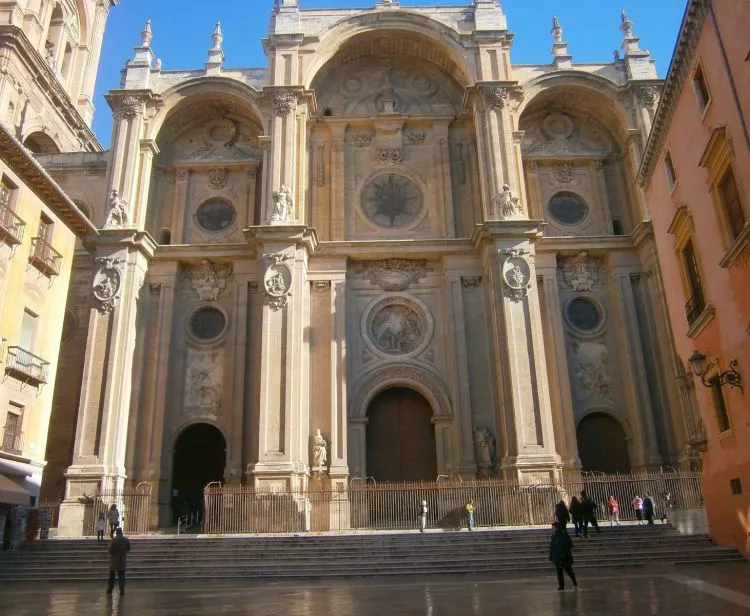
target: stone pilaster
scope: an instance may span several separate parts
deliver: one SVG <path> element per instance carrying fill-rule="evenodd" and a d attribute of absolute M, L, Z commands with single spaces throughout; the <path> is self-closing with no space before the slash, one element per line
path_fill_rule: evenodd
<path fill-rule="evenodd" d="M 135 336 L 139 297 L 155 246 L 147 234 L 118 230 L 103 230 L 100 236 L 90 242 L 94 254 L 95 268 L 92 291 L 94 300 L 89 322 L 87 351 L 85 360 L 72 464 L 68 469 L 65 501 L 61 507 L 59 527 L 61 535 L 81 535 L 84 512 L 81 498 L 101 490 L 120 490 L 126 482 L 126 447 L 129 428 Z"/>
<path fill-rule="evenodd" d="M 97 0 L 94 15 L 94 20 L 89 36 L 88 45 L 79 52 L 85 55 L 76 62 L 81 66 L 80 89 L 73 89 L 74 92 L 79 92 L 78 101 L 78 109 L 85 122 L 90 125 L 93 118 L 94 110 L 93 98 L 105 28 L 108 17 L 110 5 L 110 0 Z"/>
<path fill-rule="evenodd" d="M 546 358 L 548 367 L 550 393 L 557 450 L 562 459 L 566 469 L 580 469 L 580 460 L 578 455 L 575 413 L 571 388 L 565 338 L 565 325 L 563 321 L 563 312 L 559 289 L 557 259 L 555 254 L 536 254 L 536 270 L 542 296 L 541 302 L 544 322 Z"/>
<path fill-rule="evenodd" d="M 558 475 L 562 467 L 560 456 L 556 453 L 552 412 L 547 374 L 542 319 L 536 282 L 535 243 L 538 236 L 539 221 L 518 221 L 482 225 L 474 234 L 474 243 L 480 249 L 488 287 L 487 291 L 488 313 L 492 315 L 491 331 L 499 405 L 497 423 L 502 427 L 501 466 L 506 477 L 535 482 L 548 481 Z"/>
<path fill-rule="evenodd" d="M 641 273 L 635 272 L 633 264 L 618 262 L 614 254 L 610 260 L 610 287 L 612 291 L 613 321 L 620 325 L 616 328 L 617 346 L 620 352 L 620 364 L 626 409 L 631 431 L 631 466 L 637 470 L 658 466 L 661 459 L 658 453 L 652 407 L 644 365 L 640 331 L 632 285 L 638 282 Z"/>
<path fill-rule="evenodd" d="M 258 455 L 258 462 L 248 464 L 246 472 L 257 487 L 292 489 L 303 485 L 310 470 L 310 438 L 309 363 L 310 293 L 308 278 L 308 259 L 317 246 L 317 237 L 314 230 L 301 226 L 250 227 L 246 232 L 250 243 L 255 247 L 263 274 L 260 292 L 264 294 L 262 313 L 259 402 Z"/>

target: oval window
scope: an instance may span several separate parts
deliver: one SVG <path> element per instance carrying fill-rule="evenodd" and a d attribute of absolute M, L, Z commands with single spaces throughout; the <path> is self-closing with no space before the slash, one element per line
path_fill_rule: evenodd
<path fill-rule="evenodd" d="M 198 223 L 204 230 L 211 232 L 220 232 L 226 229 L 234 222 L 236 215 L 235 209 L 231 203 L 222 199 L 211 199 L 201 204 L 197 209 L 195 216 Z"/>
<path fill-rule="evenodd" d="M 225 330 L 227 323 L 226 317 L 222 311 L 212 307 L 203 307 L 196 310 L 190 318 L 189 326 L 191 334 L 197 339 L 203 341 L 210 341 L 219 337 Z"/>
<path fill-rule="evenodd" d="M 576 328 L 582 331 L 587 332 L 593 331 L 600 325 L 602 318 L 601 312 L 598 307 L 590 300 L 583 298 L 576 298 L 569 303 L 567 310 L 568 321 Z"/>
<path fill-rule="evenodd" d="M 575 225 L 581 222 L 587 216 L 588 208 L 581 198 L 576 194 L 569 192 L 561 192 L 553 196 L 549 203 L 548 209 L 552 218 L 558 222 L 565 225 Z"/>

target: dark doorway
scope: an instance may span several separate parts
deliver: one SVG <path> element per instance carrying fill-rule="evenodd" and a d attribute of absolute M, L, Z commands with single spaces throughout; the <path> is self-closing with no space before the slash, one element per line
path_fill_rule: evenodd
<path fill-rule="evenodd" d="M 378 395 L 369 406 L 366 443 L 367 461 L 367 474 L 379 482 L 434 481 L 437 475 L 436 446 L 434 426 L 431 421 L 432 409 L 429 403 L 422 395 L 408 388 L 391 388 Z"/>
<path fill-rule="evenodd" d="M 173 518 L 193 512 L 202 510 L 203 487 L 210 482 L 223 481 L 226 461 L 226 442 L 220 430 L 210 424 L 198 423 L 185 428 L 177 438 L 174 450 L 172 486 L 173 503 Z"/>
<path fill-rule="evenodd" d="M 597 471 L 605 473 L 627 473 L 631 471 L 626 434 L 619 422 L 609 415 L 602 413 L 592 413 L 584 418 L 579 424 L 577 430 L 577 439 L 580 459 L 584 471 Z"/>

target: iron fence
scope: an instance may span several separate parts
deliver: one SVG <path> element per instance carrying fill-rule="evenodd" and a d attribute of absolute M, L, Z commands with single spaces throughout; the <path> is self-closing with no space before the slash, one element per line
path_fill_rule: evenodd
<path fill-rule="evenodd" d="M 432 527 L 459 528 L 464 522 L 465 504 L 472 499 L 476 523 L 480 526 L 514 526 L 545 525 L 553 521 L 554 505 L 562 499 L 567 503 L 584 490 L 597 504 L 598 517 L 606 518 L 606 501 L 613 496 L 620 502 L 620 520 L 633 520 L 637 518 L 631 503 L 636 495 L 653 497 L 657 518 L 667 506 L 686 508 L 700 507 L 703 503 L 699 474 L 691 471 L 629 475 L 575 475 L 555 483 L 531 484 L 495 479 L 464 481 L 456 479 L 431 483 L 376 484 L 353 479 L 345 490 L 327 490 L 325 482 L 312 482 L 307 489 L 295 491 L 266 491 L 240 485 L 208 485 L 204 492 L 204 533 L 211 534 L 253 533 L 291 533 L 348 530 L 401 530 L 417 528 L 418 505 L 424 500 L 429 507 L 428 522 Z M 667 492 L 672 497 L 668 504 L 665 499 Z"/>

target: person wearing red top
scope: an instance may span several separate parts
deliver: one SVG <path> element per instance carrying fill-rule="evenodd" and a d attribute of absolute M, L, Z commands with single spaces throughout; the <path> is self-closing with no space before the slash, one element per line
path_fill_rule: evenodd
<path fill-rule="evenodd" d="M 620 526 L 619 515 L 619 504 L 614 496 L 610 496 L 607 502 L 608 517 L 609 517 L 611 526 L 615 524 Z"/>

